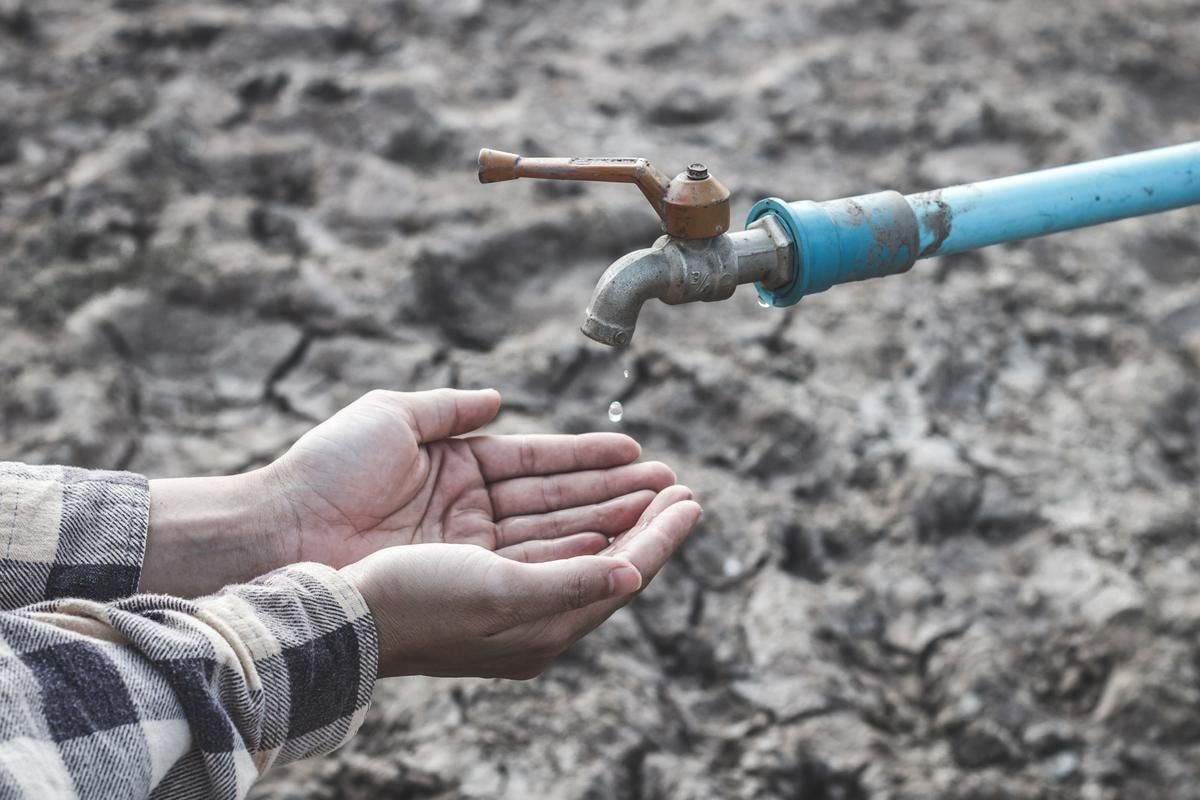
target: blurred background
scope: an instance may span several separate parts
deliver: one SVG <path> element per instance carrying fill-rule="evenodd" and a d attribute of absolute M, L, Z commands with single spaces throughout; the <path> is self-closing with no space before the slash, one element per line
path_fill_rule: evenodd
<path fill-rule="evenodd" d="M 371 387 L 497 386 L 507 398 L 497 431 L 626 430 L 695 489 L 709 512 L 681 554 L 644 595 L 533 683 L 415 679 L 382 683 L 362 733 L 337 755 L 271 772 L 254 797 L 555 798 L 1200 798 L 1200 210 L 1181 211 L 918 264 L 908 275 L 837 288 L 786 310 L 760 308 L 746 288 L 725 303 L 645 307 L 632 353 L 617 356 L 576 331 L 593 284 L 609 261 L 656 238 L 658 220 L 631 186 L 476 182 L 474 156 L 482 145 L 534 155 L 645 156 L 670 175 L 699 159 L 733 191 L 735 224 L 757 198 L 824 199 L 889 188 L 909 192 L 1200 138 L 1200 2 L 1193 0 L 998 1 L 900 0 L 556 2 L 0 0 L 0 458 L 137 470 L 155 477 L 227 473 L 268 462 L 310 426 Z M 626 405 L 620 424 L 605 415 L 612 399 Z"/>

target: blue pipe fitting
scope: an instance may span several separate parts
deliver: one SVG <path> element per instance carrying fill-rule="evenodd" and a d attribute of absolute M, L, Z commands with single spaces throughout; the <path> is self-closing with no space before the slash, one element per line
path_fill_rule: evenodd
<path fill-rule="evenodd" d="M 766 214 L 775 214 L 793 242 L 793 280 L 786 286 L 774 291 L 756 283 L 759 297 L 770 305 L 780 307 L 793 305 L 806 295 L 824 291 L 838 284 L 905 272 L 916 262 L 921 231 L 916 216 L 904 197 L 892 190 L 819 203 L 808 201 L 787 203 L 777 198 L 768 198 L 757 203 L 750 212 L 747 225 Z"/>
<path fill-rule="evenodd" d="M 1189 206 L 1200 204 L 1200 141 L 906 196 L 891 191 L 818 203 L 804 201 L 789 203 L 773 198 L 760 201 L 750 210 L 747 225 L 767 214 L 776 215 L 793 243 L 793 280 L 775 291 L 756 284 L 760 298 L 772 306 L 792 306 L 807 294 L 822 292 L 837 284 L 904 272 L 918 260 Z"/>

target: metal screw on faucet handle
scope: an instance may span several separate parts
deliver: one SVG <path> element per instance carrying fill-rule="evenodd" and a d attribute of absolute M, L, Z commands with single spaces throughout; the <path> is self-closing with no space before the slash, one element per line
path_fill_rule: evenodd
<path fill-rule="evenodd" d="M 693 180 L 703 180 L 709 177 L 709 174 L 706 165 L 702 163 L 692 163 L 687 168 L 687 178 Z"/>

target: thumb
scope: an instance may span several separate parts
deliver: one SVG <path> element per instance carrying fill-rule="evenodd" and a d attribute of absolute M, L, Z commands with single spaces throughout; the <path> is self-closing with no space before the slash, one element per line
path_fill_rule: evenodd
<path fill-rule="evenodd" d="M 411 425 L 422 444 L 473 431 L 491 421 L 499 411 L 501 400 L 499 393 L 493 389 L 479 390 L 439 389 L 400 395 Z"/>
<path fill-rule="evenodd" d="M 637 568 L 625 559 L 600 556 L 580 556 L 556 561 L 528 564 L 516 564 L 520 577 L 515 588 L 520 598 L 517 611 L 521 620 L 527 622 L 584 607 L 605 599 L 633 594 L 642 586 L 642 577 Z"/>

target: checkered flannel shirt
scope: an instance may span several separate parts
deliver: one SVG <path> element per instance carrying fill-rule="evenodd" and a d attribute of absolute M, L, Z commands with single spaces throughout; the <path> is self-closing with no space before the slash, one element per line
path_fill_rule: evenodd
<path fill-rule="evenodd" d="M 0 463 L 0 797 L 241 797 L 270 765 L 328 752 L 343 744 L 360 726 L 373 690 L 377 661 L 376 629 L 360 594 L 332 568 L 302 563 L 197 600 L 136 593 L 148 529 L 149 495 L 147 480 L 133 474 Z"/>

